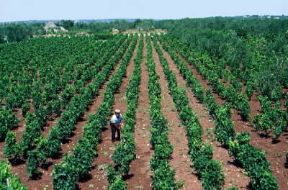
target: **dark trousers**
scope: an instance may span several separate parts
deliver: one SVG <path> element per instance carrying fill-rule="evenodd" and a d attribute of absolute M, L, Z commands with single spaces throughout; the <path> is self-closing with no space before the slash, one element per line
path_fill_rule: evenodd
<path fill-rule="evenodd" d="M 120 140 L 120 128 L 118 127 L 114 124 L 110 124 L 112 133 L 112 141 L 116 140 L 114 139 L 119 140 Z M 116 138 L 115 137 L 115 133 L 117 133 L 117 138 Z"/>

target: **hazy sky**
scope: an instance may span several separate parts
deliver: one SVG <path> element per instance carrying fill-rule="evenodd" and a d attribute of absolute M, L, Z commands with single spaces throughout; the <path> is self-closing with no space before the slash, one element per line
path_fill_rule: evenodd
<path fill-rule="evenodd" d="M 197 0 L 118 0 L 39 0 L 0 0 L 0 21 L 38 20 L 45 19 L 45 20 L 60 19 L 94 19 L 117 18 L 153 18 L 157 19 L 170 18 L 200 17 L 217 16 L 255 15 L 288 15 L 288 0 Z"/>

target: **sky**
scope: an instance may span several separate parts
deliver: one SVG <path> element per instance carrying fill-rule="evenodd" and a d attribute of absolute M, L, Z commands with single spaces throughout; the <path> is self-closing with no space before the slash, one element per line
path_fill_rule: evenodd
<path fill-rule="evenodd" d="M 172 19 L 216 16 L 230 16 L 253 15 L 288 15 L 288 0 L 196 0 L 115 0 L 35 0 L 0 0 L 0 22 L 15 21 L 38 20 L 49 20 L 70 19 L 74 20 L 83 19 L 113 19 L 118 18 L 122 19 L 131 18 L 164 19 Z"/>

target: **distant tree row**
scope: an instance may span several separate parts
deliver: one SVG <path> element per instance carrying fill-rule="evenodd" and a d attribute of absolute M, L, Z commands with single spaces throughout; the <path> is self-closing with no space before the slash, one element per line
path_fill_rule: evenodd
<path fill-rule="evenodd" d="M 155 26 L 159 28 L 167 29 L 170 34 L 189 45 L 189 47 L 203 54 L 208 54 L 216 64 L 223 66 L 223 69 L 229 68 L 238 79 L 245 84 L 248 83 L 249 90 L 253 90 L 258 89 L 262 94 L 267 96 L 272 99 L 279 96 L 282 88 L 288 88 L 288 61 L 287 57 L 288 51 L 288 16 L 264 16 L 251 16 L 249 17 L 225 17 L 203 18 L 175 20 L 166 20 L 155 22 Z"/>
<path fill-rule="evenodd" d="M 0 43 L 11 42 L 18 42 L 29 38 L 37 34 L 42 34 L 44 33 L 43 28 L 43 24 L 34 24 L 16 23 L 6 23 L 0 25 Z"/>
<path fill-rule="evenodd" d="M 148 30 L 155 27 L 156 22 L 152 20 L 148 20 L 133 19 L 129 20 L 114 20 L 92 21 L 81 21 L 77 22 L 72 20 L 61 20 L 55 23 L 57 27 L 62 27 L 70 32 L 78 32 L 83 31 L 91 33 L 100 32 L 110 32 L 113 28 L 117 29 L 121 32 L 130 29 L 135 29 Z M 18 42 L 27 39 L 31 38 L 33 35 L 37 35 L 46 34 L 45 28 L 44 30 L 45 23 L 31 23 L 19 22 L 17 23 L 10 23 L 0 24 L 0 43 L 14 42 Z"/>

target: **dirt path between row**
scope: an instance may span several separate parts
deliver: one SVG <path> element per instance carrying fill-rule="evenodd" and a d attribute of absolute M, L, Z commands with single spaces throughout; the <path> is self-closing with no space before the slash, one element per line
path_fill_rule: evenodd
<path fill-rule="evenodd" d="M 238 189 L 247 189 L 250 179 L 244 173 L 244 169 L 238 167 L 233 164 L 233 158 L 230 157 L 227 150 L 220 145 L 215 139 L 213 130 L 215 129 L 215 125 L 212 118 L 210 116 L 208 111 L 203 104 L 200 103 L 194 95 L 192 90 L 187 87 L 186 82 L 182 76 L 181 76 L 180 72 L 172 59 L 168 53 L 161 48 L 165 58 L 168 62 L 171 70 L 176 76 L 177 82 L 180 87 L 186 90 L 189 101 L 190 106 L 196 114 L 200 124 L 203 130 L 203 141 L 211 144 L 213 148 L 213 159 L 220 161 L 223 167 L 225 177 L 224 184 L 224 189 L 234 186 L 238 187 Z"/>
<path fill-rule="evenodd" d="M 162 98 L 161 102 L 162 106 L 163 115 L 167 118 L 169 127 L 169 140 L 173 146 L 172 158 L 170 161 L 171 166 L 175 169 L 175 177 L 176 181 L 183 181 L 184 183 L 183 190 L 188 190 L 192 187 L 196 190 L 202 189 L 201 182 L 198 178 L 193 171 L 191 167 L 191 162 L 188 153 L 189 149 L 188 148 L 188 141 L 186 137 L 185 129 L 182 127 L 181 122 L 178 117 L 177 111 L 171 95 L 169 93 L 168 84 L 165 78 L 164 72 L 161 66 L 160 62 L 159 57 L 154 47 L 153 48 L 153 56 L 156 66 L 156 71 L 159 76 L 159 81 L 161 86 Z"/>
<path fill-rule="evenodd" d="M 13 130 L 16 134 L 16 140 L 18 143 L 26 127 L 25 126 L 25 119 L 23 115 L 22 109 L 17 109 L 17 111 L 15 113 L 16 117 L 19 121 L 18 125 L 16 126 L 18 127 Z"/>
<path fill-rule="evenodd" d="M 232 113 L 232 117 L 231 118 L 234 123 L 236 132 L 240 133 L 241 132 L 248 132 L 251 137 L 251 145 L 252 145 L 266 152 L 266 157 L 270 164 L 273 174 L 276 178 L 278 182 L 280 189 L 288 189 L 288 169 L 284 167 L 285 159 L 285 155 L 287 151 L 288 143 L 288 132 L 284 132 L 280 137 L 278 143 L 273 144 L 271 138 L 265 138 L 261 137 L 256 130 L 252 127 L 250 123 L 242 120 L 240 115 L 235 109 L 231 109 Z M 209 85 L 207 81 L 203 79 L 201 75 L 192 64 L 187 62 L 184 58 L 180 56 L 183 61 L 188 65 L 196 78 L 201 82 L 202 86 L 206 89 L 213 89 Z M 252 112 L 252 116 L 253 115 L 257 114 L 253 112 L 259 112 L 259 108 L 260 106 L 258 101 L 255 95 L 253 95 L 250 104 Z M 214 91 L 213 94 L 217 103 L 221 105 L 226 102 L 218 95 Z"/>
<path fill-rule="evenodd" d="M 40 179 L 34 180 L 29 179 L 26 173 L 26 164 L 23 164 L 13 167 L 12 168 L 13 173 L 18 174 L 20 178 L 22 183 L 23 183 L 27 186 L 29 190 L 37 190 L 46 188 L 47 190 L 53 189 L 52 178 L 52 176 L 53 166 L 61 162 L 63 156 L 73 150 L 73 147 L 77 144 L 78 140 L 82 137 L 84 124 L 85 125 L 88 121 L 90 113 L 91 114 L 95 114 L 96 111 L 102 102 L 104 97 L 104 92 L 105 92 L 108 81 L 115 73 L 118 69 L 120 65 L 121 64 L 117 64 L 113 70 L 111 70 L 111 74 L 107 80 L 100 89 L 96 96 L 93 99 L 88 107 L 87 111 L 84 114 L 77 122 L 75 125 L 75 130 L 74 130 L 72 135 L 66 142 L 62 144 L 61 148 L 61 152 L 59 153 L 59 157 L 55 158 L 50 158 L 49 157 L 48 162 L 50 162 L 50 166 L 46 169 L 41 169 L 39 170 L 43 173 Z"/>
<path fill-rule="evenodd" d="M 79 189 L 84 190 L 91 190 L 89 189 L 98 190 L 102 190 L 107 189 L 108 185 L 107 177 L 105 172 L 106 166 L 113 163 L 111 157 L 113 153 L 118 142 L 111 142 L 111 128 L 107 125 L 105 130 L 101 133 L 102 139 L 100 144 L 98 145 L 97 150 L 98 155 L 96 159 L 95 159 L 93 163 L 93 167 L 90 173 L 92 178 L 84 182 L 78 182 Z M 121 86 L 118 92 L 114 94 L 115 102 L 112 110 L 120 109 L 123 115 L 126 111 L 127 105 L 126 101 L 126 97 L 125 95 L 127 86 L 134 69 L 134 59 L 136 55 L 138 45 L 134 50 L 133 55 L 128 65 L 126 73 L 126 77 L 123 78 Z M 113 113 L 112 111 L 111 117 Z"/>
<path fill-rule="evenodd" d="M 146 44 L 144 39 L 143 60 L 141 64 L 141 79 L 139 95 L 139 99 L 137 111 L 136 116 L 135 137 L 136 149 L 136 159 L 131 163 L 130 172 L 132 177 L 126 180 L 127 184 L 129 190 L 146 190 L 151 189 L 151 183 L 150 160 L 152 153 L 150 142 L 150 126 L 149 106 L 148 83 L 148 72 L 145 66 L 147 55 Z"/>

